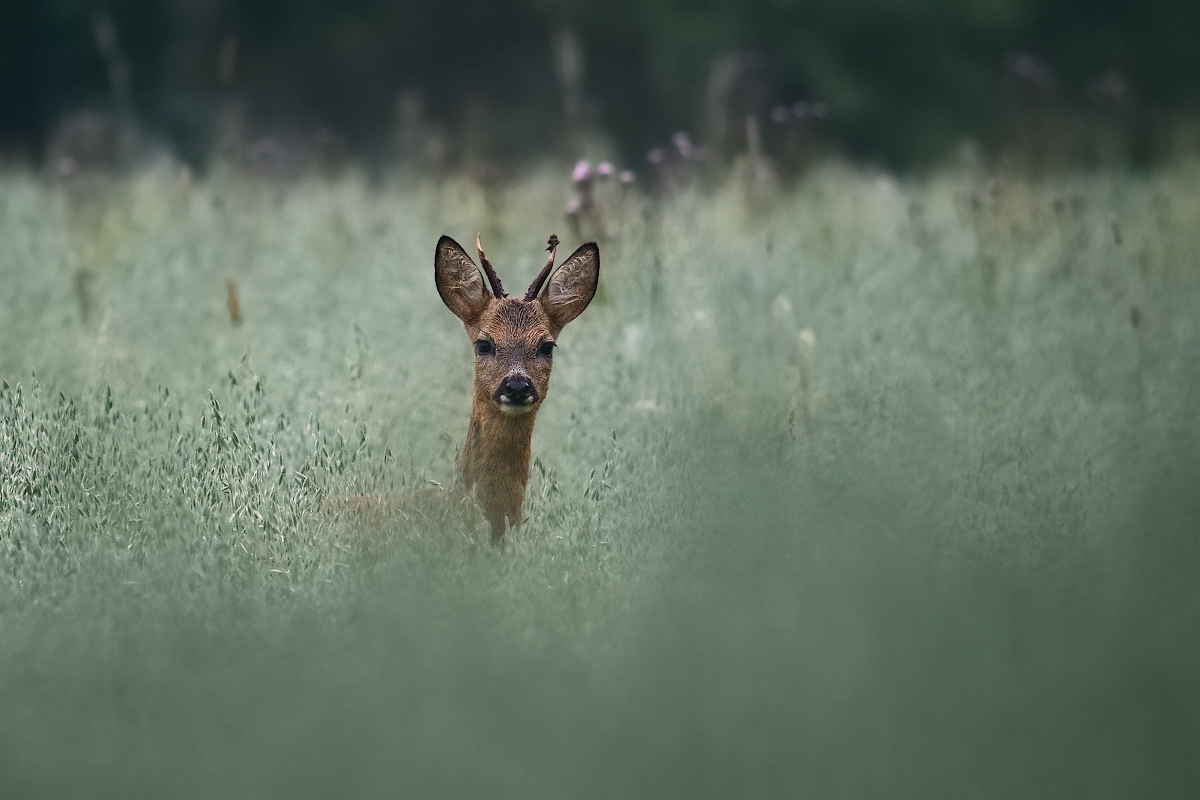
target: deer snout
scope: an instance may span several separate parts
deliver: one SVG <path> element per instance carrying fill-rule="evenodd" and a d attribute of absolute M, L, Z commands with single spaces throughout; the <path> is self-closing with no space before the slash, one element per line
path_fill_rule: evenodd
<path fill-rule="evenodd" d="M 496 403 L 506 410 L 518 411 L 534 405 L 538 399 L 538 393 L 528 376 L 518 374 L 506 376 L 501 383 L 494 396 Z"/>

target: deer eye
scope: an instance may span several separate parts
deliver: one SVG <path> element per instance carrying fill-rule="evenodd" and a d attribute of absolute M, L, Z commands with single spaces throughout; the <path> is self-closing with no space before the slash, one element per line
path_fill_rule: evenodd
<path fill-rule="evenodd" d="M 540 355 L 547 357 L 552 357 L 555 343 L 551 341 L 547 341 L 540 345 L 538 351 Z"/>
<path fill-rule="evenodd" d="M 492 353 L 494 349 L 492 343 L 484 339 L 480 339 L 474 343 L 478 355 L 486 355 Z"/>

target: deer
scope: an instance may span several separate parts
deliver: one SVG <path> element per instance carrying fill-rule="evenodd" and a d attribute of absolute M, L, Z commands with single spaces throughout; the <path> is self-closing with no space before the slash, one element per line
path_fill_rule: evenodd
<path fill-rule="evenodd" d="M 599 247 L 594 241 L 583 244 L 555 271 L 558 237 L 549 237 L 545 265 L 521 300 L 507 295 L 477 236 L 476 250 L 488 284 L 486 288 L 475 264 L 456 240 L 443 235 L 436 244 L 434 269 L 436 288 L 445 305 L 462 323 L 476 355 L 471 415 L 456 482 L 448 489 L 424 489 L 404 498 L 392 500 L 370 496 L 329 496 L 322 500 L 322 510 L 360 512 L 373 516 L 391 511 L 418 511 L 440 519 L 478 520 L 478 511 L 489 525 L 493 544 L 501 544 L 506 531 L 519 525 L 530 468 L 532 435 L 536 416 L 548 392 L 554 350 L 563 328 L 581 314 L 596 295 L 599 276 Z"/>
<path fill-rule="evenodd" d="M 474 350 L 475 363 L 471 414 L 461 460 L 457 487 L 473 498 L 491 529 L 492 543 L 500 543 L 507 529 L 519 526 L 530 468 L 532 435 L 537 415 L 548 393 L 554 351 L 562 330 L 585 311 L 597 292 L 600 266 L 599 249 L 595 241 L 583 244 L 555 270 L 558 239 L 552 235 L 548 241 L 548 260 L 522 298 L 509 297 L 477 238 L 476 251 L 488 284 L 486 288 L 476 265 L 460 245 L 448 236 L 441 236 L 435 249 L 435 285 L 444 304 L 462 323 Z"/>

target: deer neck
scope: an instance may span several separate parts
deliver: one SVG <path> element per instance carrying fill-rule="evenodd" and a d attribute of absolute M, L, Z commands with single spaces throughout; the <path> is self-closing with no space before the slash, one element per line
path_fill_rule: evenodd
<path fill-rule="evenodd" d="M 506 519 L 510 527 L 518 524 L 530 468 L 531 442 L 536 412 L 520 416 L 505 415 L 477 398 L 474 403 L 462 460 L 462 475 L 466 489 L 472 491 L 492 529 L 493 538 L 499 538 L 504 532 Z"/>

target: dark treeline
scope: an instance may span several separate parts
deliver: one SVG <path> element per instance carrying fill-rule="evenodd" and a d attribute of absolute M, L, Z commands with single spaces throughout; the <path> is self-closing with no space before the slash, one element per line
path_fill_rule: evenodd
<path fill-rule="evenodd" d="M 61 118 L 82 109 L 131 113 L 141 127 L 199 166 L 213 151 L 221 108 L 237 102 L 250 135 L 327 130 L 359 155 L 375 159 L 395 154 L 398 120 L 417 118 L 446 132 L 451 158 L 473 148 L 492 157 L 531 155 L 563 148 L 572 130 L 603 130 L 630 160 L 684 128 L 709 141 L 753 114 L 766 126 L 793 122 L 818 105 L 822 135 L 850 153 L 900 166 L 936 158 L 967 134 L 993 150 L 1022 135 L 1022 119 L 1052 115 L 1075 119 L 1077 131 L 1102 120 L 1123 128 L 1132 158 L 1153 158 L 1163 146 L 1157 134 L 1200 105 L 1200 50 L 1192 39 L 1200 27 L 1200 3 L 1177 0 L 613 0 L 338 0 L 7 0 L 0 5 L 0 147 L 40 158 Z"/>

